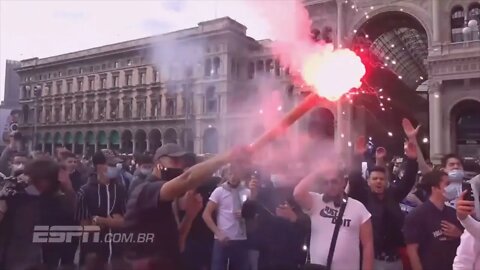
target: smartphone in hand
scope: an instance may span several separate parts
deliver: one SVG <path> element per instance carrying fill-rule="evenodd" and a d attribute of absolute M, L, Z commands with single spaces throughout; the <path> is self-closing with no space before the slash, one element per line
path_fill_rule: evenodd
<path fill-rule="evenodd" d="M 463 182 L 462 185 L 462 190 L 467 192 L 464 197 L 464 200 L 470 201 L 474 201 L 474 199 L 472 187 L 470 183 L 468 182 Z"/>

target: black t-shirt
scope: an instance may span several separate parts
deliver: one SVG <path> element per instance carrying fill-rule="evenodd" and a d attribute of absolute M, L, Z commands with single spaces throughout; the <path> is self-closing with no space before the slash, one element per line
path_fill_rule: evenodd
<path fill-rule="evenodd" d="M 136 234 L 143 233 L 153 234 L 153 241 L 146 243 L 138 243 L 132 244 L 127 247 L 127 257 L 134 259 L 154 258 L 161 261 L 168 261 L 167 264 L 177 266 L 180 264 L 179 240 L 179 235 L 175 218 L 173 213 L 171 201 L 162 202 L 159 200 L 160 190 L 165 181 L 149 181 L 138 186 L 132 193 L 127 204 L 127 211 L 125 217 L 125 231 Z"/>
<path fill-rule="evenodd" d="M 190 231 L 188 235 L 188 239 L 196 241 L 204 242 L 208 243 L 213 242 L 213 234 L 204 221 L 201 214 L 197 215 L 192 224 Z M 197 188 L 197 192 L 202 196 L 203 204 L 204 206 L 202 212 L 209 200 L 211 194 L 216 188 L 222 179 L 218 177 L 212 177 L 211 179 L 201 186 Z"/>
<path fill-rule="evenodd" d="M 456 253 L 456 250 L 460 242 L 460 238 L 451 238 L 446 236 L 442 233 L 441 224 L 442 221 L 447 221 L 453 224 L 459 228 L 463 229 L 459 221 L 457 220 L 455 211 L 453 208 L 446 206 L 441 210 L 436 207 L 429 199 L 424 204 L 420 205 L 407 215 L 404 226 L 404 235 L 407 244 L 419 244 L 418 252 L 423 268 L 427 270 L 431 269 L 440 270 L 451 270 Z"/>

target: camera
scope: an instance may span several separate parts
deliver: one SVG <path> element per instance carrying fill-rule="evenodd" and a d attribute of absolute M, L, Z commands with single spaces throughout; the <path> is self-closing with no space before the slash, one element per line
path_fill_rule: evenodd
<path fill-rule="evenodd" d="M 0 199 L 3 199 L 15 196 L 15 195 L 20 194 L 26 193 L 25 188 L 30 184 L 24 180 L 20 180 L 17 176 L 5 177 L 4 175 L 0 175 Z"/>

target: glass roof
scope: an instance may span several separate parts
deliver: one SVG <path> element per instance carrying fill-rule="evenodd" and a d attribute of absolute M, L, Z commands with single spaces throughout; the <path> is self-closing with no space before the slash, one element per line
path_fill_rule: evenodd
<path fill-rule="evenodd" d="M 414 89 L 425 80 L 427 79 L 427 72 L 424 59 L 426 59 L 428 52 L 428 47 L 426 34 L 411 28 L 397 28 L 382 34 L 376 39 L 372 43 L 370 47 L 371 52 L 377 56 L 379 60 L 383 61 L 385 66 L 389 68 L 401 78 L 403 82 L 413 89 Z"/>

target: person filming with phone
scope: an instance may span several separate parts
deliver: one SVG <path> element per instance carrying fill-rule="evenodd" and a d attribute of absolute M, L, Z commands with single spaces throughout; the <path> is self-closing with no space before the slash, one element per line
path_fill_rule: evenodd
<path fill-rule="evenodd" d="M 478 221 L 479 215 L 475 212 L 478 211 L 479 199 L 479 191 L 480 175 L 478 175 L 469 181 L 471 183 L 464 183 L 462 186 L 463 191 L 458 200 L 456 209 L 457 217 L 462 225 L 465 229 L 461 237 L 461 241 L 457 251 L 453 266 L 453 270 L 467 270 L 480 268 L 480 222 Z"/>

